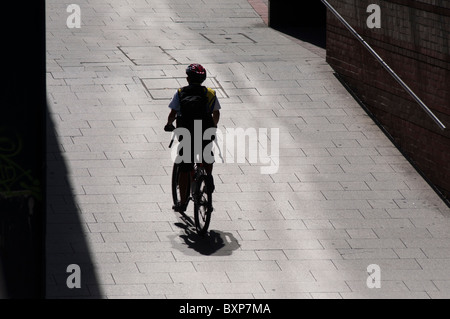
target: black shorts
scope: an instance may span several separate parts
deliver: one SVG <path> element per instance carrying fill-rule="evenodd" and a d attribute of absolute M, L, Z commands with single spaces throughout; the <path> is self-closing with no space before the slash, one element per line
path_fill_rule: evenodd
<path fill-rule="evenodd" d="M 189 153 L 190 151 L 190 159 L 187 163 L 183 160 L 177 160 L 176 162 L 180 164 L 180 170 L 184 172 L 191 171 L 194 167 L 194 163 L 199 161 L 200 156 L 201 155 L 194 151 L 194 142 L 195 138 L 191 139 L 191 143 Z M 201 158 L 203 164 L 214 164 L 214 154 L 212 150 L 212 142 L 214 141 L 215 135 L 210 139 L 202 140 L 202 151 Z M 178 158 L 184 155 L 184 148 L 179 146 L 178 153 Z M 204 158 L 204 154 L 206 148 L 209 148 L 210 158 L 206 159 Z M 180 138 L 180 142 L 182 142 L 182 138 Z"/>

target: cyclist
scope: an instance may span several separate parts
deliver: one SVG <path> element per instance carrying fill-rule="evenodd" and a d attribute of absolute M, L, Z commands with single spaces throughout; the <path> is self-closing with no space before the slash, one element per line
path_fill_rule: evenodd
<path fill-rule="evenodd" d="M 167 131 L 171 131 L 174 129 L 173 122 L 176 120 L 177 127 L 183 127 L 189 130 L 191 137 L 191 161 L 187 163 L 182 160 L 180 168 L 181 173 L 178 181 L 178 185 L 180 189 L 180 198 L 181 202 L 173 206 L 174 210 L 181 213 L 185 212 L 188 201 L 186 197 L 189 178 L 189 175 L 193 168 L 194 162 L 194 158 L 199 154 L 194 154 L 194 140 L 201 140 L 203 141 L 202 150 L 202 155 L 205 146 L 212 142 L 209 140 L 202 140 L 204 131 L 209 128 L 217 127 L 220 117 L 220 111 L 221 107 L 216 95 L 216 92 L 212 89 L 201 85 L 206 80 L 207 74 L 206 69 L 200 64 L 195 63 L 189 65 L 186 70 L 188 86 L 183 87 L 178 90 L 173 97 L 169 105 L 170 111 L 165 129 Z M 194 136 L 194 120 L 201 120 L 202 126 L 202 136 L 198 137 Z M 203 158 L 203 163 L 206 173 L 210 176 L 210 180 L 213 181 L 212 175 L 213 163 L 207 163 Z M 212 181 L 212 192 L 214 189 L 214 184 Z"/>

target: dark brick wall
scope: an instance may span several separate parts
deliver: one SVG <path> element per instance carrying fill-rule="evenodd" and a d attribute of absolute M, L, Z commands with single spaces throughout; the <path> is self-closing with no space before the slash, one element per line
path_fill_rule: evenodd
<path fill-rule="evenodd" d="M 450 199 L 450 18 L 450 1 L 442 0 L 328 0 L 347 21 L 422 100 L 448 128 L 444 132 L 432 121 L 422 109 L 357 40 L 330 11 L 327 15 L 327 61 L 353 90 L 392 137 L 397 145 L 416 166 L 446 197 Z M 370 29 L 366 22 L 370 14 L 365 11 L 370 4 L 378 4 L 381 8 L 381 28 Z"/>

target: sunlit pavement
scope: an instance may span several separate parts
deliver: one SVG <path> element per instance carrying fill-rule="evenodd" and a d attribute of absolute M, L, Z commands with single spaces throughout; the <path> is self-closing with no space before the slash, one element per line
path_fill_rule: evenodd
<path fill-rule="evenodd" d="M 79 1 L 81 25 L 77 29 L 68 2 L 47 0 L 47 79 L 49 110 L 48 158 L 47 293 L 48 298 L 84 297 L 94 298 L 450 298 L 450 210 L 341 85 L 322 55 L 269 28 L 246 0 L 137 0 Z M 261 168 L 266 167 L 260 152 L 254 160 L 247 149 L 245 163 L 229 148 L 224 148 L 224 163 L 216 163 L 214 167 L 216 190 L 213 197 L 215 207 L 208 237 L 200 238 L 171 208 L 171 152 L 168 148 L 170 134 L 162 131 L 168 114 L 168 104 L 176 89 L 186 84 L 184 70 L 191 62 L 199 62 L 207 68 L 209 75 L 206 85 L 216 89 L 222 106 L 220 129 L 242 128 L 267 129 L 268 140 L 258 136 L 257 150 L 266 150 L 275 129 L 279 130 L 279 165 L 273 174 L 262 174 Z M 70 265 L 79 265 L 79 276 L 66 268 Z"/>

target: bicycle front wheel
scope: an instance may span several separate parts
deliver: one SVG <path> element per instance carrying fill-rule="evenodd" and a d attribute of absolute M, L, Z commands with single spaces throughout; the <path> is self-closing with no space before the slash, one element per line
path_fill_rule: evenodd
<path fill-rule="evenodd" d="M 196 184 L 195 190 L 194 213 L 196 229 L 199 235 L 204 235 L 207 231 L 210 223 L 212 210 L 212 191 L 211 187 L 212 185 L 209 177 L 205 175 L 201 175 Z"/>

